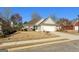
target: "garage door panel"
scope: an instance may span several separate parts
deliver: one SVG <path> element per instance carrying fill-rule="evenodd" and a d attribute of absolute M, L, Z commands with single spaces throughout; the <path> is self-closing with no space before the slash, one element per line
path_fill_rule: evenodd
<path fill-rule="evenodd" d="M 56 31 L 56 26 L 42 26 L 42 29 L 45 31 Z"/>

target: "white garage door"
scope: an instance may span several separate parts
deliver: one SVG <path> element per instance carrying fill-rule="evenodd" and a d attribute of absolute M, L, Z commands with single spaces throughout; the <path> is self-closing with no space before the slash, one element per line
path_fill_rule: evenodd
<path fill-rule="evenodd" d="M 41 26 L 42 31 L 56 31 L 56 26 Z"/>

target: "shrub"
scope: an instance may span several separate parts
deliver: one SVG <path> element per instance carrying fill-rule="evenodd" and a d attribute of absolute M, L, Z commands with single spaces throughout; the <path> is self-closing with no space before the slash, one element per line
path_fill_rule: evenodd
<path fill-rule="evenodd" d="M 24 29 L 24 31 L 27 31 L 27 29 Z"/>
<path fill-rule="evenodd" d="M 4 35 L 9 35 L 10 33 L 11 32 L 7 29 L 3 30 L 3 32 Z"/>

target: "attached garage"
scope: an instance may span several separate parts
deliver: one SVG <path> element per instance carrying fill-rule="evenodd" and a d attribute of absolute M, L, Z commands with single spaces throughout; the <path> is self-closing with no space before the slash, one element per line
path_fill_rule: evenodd
<path fill-rule="evenodd" d="M 43 31 L 56 31 L 56 26 L 48 26 L 42 25 L 40 29 Z"/>

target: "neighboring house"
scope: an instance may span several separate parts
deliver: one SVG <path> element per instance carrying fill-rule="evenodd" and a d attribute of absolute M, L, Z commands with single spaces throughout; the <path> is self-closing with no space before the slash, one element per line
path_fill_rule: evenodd
<path fill-rule="evenodd" d="M 3 34 L 3 28 L 2 25 L 3 27 L 3 22 L 5 22 L 1 17 L 0 20 L 0 34 Z"/>
<path fill-rule="evenodd" d="M 2 19 L 4 18 L 0 18 L 0 34 L 3 34 L 3 30 L 7 28 L 8 26 L 5 25 L 9 24 L 4 20 Z"/>
<path fill-rule="evenodd" d="M 58 25 L 57 29 L 60 30 L 73 30 L 74 29 L 73 25 L 68 25 L 64 26 L 63 24 L 59 25 Z"/>
<path fill-rule="evenodd" d="M 56 26 L 57 26 L 56 22 L 54 21 L 55 20 L 50 17 L 49 17 L 45 19 L 42 19 L 35 24 L 36 28 L 36 31 L 56 31 L 57 30 Z"/>
<path fill-rule="evenodd" d="M 13 27 L 12 29 L 10 21 L 3 19 L 5 18 L 0 18 L 0 34 L 5 34 L 9 33 L 13 31 Z"/>
<path fill-rule="evenodd" d="M 57 21 L 58 27 L 57 25 L 57 30 L 73 30 L 73 27 L 72 22 L 65 18 L 61 18 Z"/>

